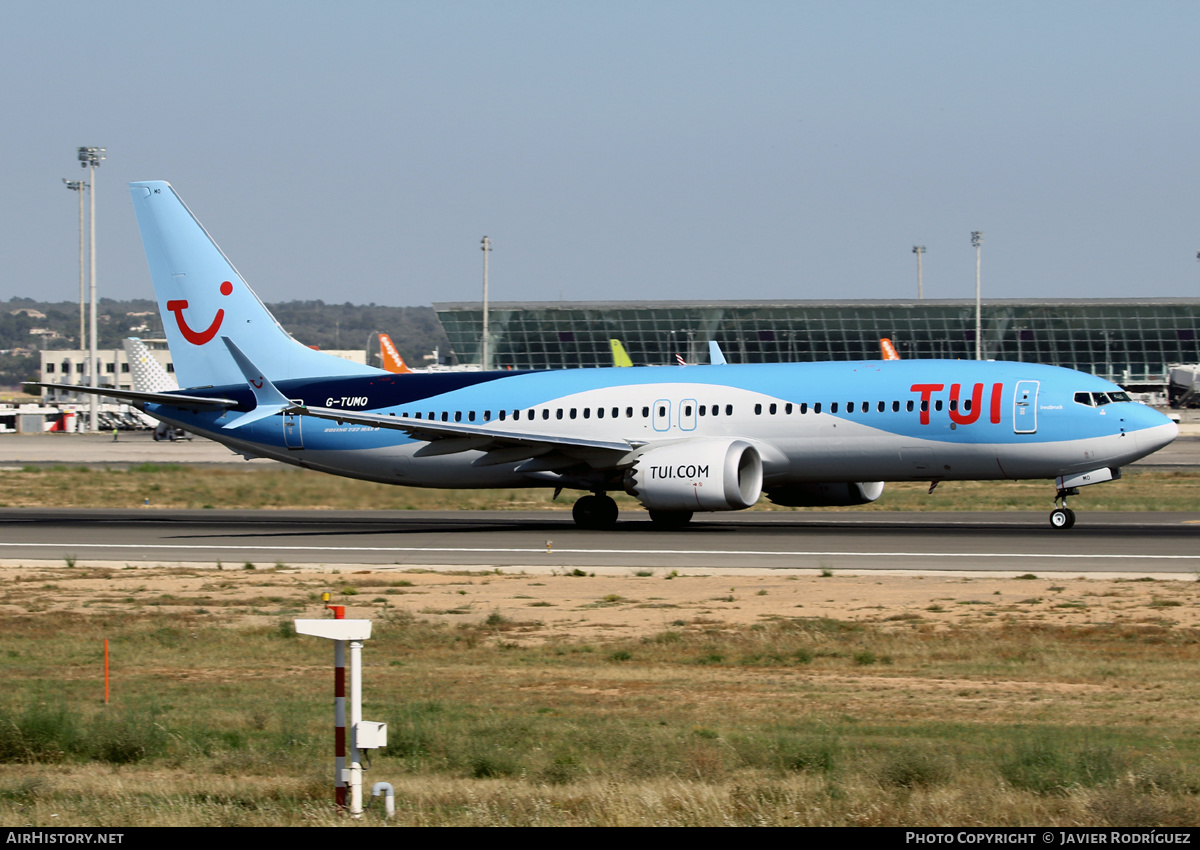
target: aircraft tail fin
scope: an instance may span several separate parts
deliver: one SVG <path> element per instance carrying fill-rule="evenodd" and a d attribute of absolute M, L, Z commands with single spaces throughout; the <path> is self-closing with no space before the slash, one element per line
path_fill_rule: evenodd
<path fill-rule="evenodd" d="M 726 365 L 727 361 L 719 344 L 716 340 L 710 340 L 708 344 L 709 346 L 709 359 L 710 365 Z"/>
<path fill-rule="evenodd" d="M 899 360 L 901 359 L 891 339 L 887 338 L 880 338 L 881 355 L 883 360 Z"/>
<path fill-rule="evenodd" d="M 633 363 L 626 351 L 622 343 L 619 339 L 610 339 L 610 345 L 612 353 L 613 363 L 614 367 L 632 367 Z"/>
<path fill-rule="evenodd" d="M 127 338 L 122 341 L 131 374 L 132 390 L 143 392 L 164 392 L 178 389 L 178 382 L 157 360 L 140 338 Z"/>
<path fill-rule="evenodd" d="M 410 373 L 414 370 L 409 368 L 402 358 L 389 336 L 380 332 L 379 337 L 382 368 L 391 373 Z"/>
<path fill-rule="evenodd" d="M 382 371 L 311 349 L 297 341 L 281 327 L 169 184 L 163 181 L 131 182 L 130 191 L 174 366 L 181 387 L 215 386 L 242 383 L 243 374 L 219 336 L 228 336 L 272 379 L 372 374 Z"/>

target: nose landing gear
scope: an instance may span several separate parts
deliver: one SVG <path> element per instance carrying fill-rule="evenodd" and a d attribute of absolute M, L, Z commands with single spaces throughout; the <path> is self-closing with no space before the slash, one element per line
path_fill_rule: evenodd
<path fill-rule="evenodd" d="M 1075 512 L 1067 506 L 1067 496 L 1077 496 L 1079 492 L 1077 488 L 1059 489 L 1055 498 L 1055 505 L 1062 504 L 1050 513 L 1050 523 L 1053 528 L 1060 529 L 1069 529 L 1075 524 L 1076 518 Z"/>

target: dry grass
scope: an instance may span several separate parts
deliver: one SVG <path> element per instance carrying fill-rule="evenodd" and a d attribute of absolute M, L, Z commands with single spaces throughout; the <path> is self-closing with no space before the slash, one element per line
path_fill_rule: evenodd
<path fill-rule="evenodd" d="M 376 626 L 365 652 L 365 716 L 389 724 L 389 747 L 375 755 L 368 779 L 396 786 L 398 822 L 410 825 L 1192 825 L 1200 818 L 1200 742 L 1194 733 L 1200 651 L 1195 582 L 820 576 L 515 575 L 381 571 L 333 574 L 286 570 L 122 569 L 45 565 L 7 569 L 0 634 L 0 821 L 0 825 L 330 825 L 340 822 L 329 803 L 330 647 L 290 631 L 292 616 L 319 616 L 318 592 L 327 588 Z M 112 644 L 114 704 L 101 705 L 100 641 Z M 1087 600 L 1085 608 L 1055 608 L 1064 599 Z"/>
<path fill-rule="evenodd" d="M 569 510 L 575 499 L 570 493 L 555 502 L 549 489 L 469 490 L 429 490 L 359 481 L 281 465 L 240 468 L 145 464 L 127 469 L 83 467 L 27 467 L 0 472 L 3 488 L 0 507 L 138 507 L 198 509 L 220 507 L 254 509 L 310 508 L 360 510 Z M 890 483 L 878 502 L 852 510 L 877 511 L 1046 510 L 1053 496 L 1052 483 L 1043 481 L 1014 482 L 947 482 L 928 495 L 926 483 Z M 1084 489 L 1072 503 L 1081 510 L 1142 511 L 1193 510 L 1200 501 L 1200 477 L 1191 472 L 1129 472 L 1122 480 Z M 617 499 L 623 510 L 636 507 L 636 500 L 620 494 Z M 773 505 L 764 498 L 756 509 L 780 511 L 794 510 Z"/>

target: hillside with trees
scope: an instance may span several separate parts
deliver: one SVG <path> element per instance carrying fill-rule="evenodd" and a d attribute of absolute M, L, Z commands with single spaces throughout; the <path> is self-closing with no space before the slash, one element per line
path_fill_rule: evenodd
<path fill-rule="evenodd" d="M 376 305 L 330 304 L 317 300 L 284 302 L 266 305 L 280 322 L 299 342 L 325 349 L 366 349 L 370 338 L 369 356 L 378 364 L 378 342 L 370 335 L 376 332 L 388 333 L 407 362 L 414 366 L 426 366 L 425 356 L 439 348 L 444 362 L 449 353 L 449 343 L 432 307 L 388 307 Z M 41 302 L 34 299 L 15 297 L 0 304 L 0 388 L 17 388 L 24 381 L 39 380 L 40 350 L 78 349 L 84 347 L 79 338 L 79 305 L 74 302 Z M 101 298 L 97 307 L 98 346 L 102 349 L 120 348 L 125 337 L 162 338 L 164 334 L 156 302 L 145 299 L 120 300 Z"/>

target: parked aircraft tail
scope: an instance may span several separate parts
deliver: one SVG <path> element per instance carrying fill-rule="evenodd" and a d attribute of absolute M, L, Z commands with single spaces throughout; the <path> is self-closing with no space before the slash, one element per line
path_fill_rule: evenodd
<path fill-rule="evenodd" d="M 220 337 L 229 337 L 273 382 L 291 378 L 374 374 L 382 371 L 311 349 L 292 338 L 273 317 L 168 183 L 160 181 L 130 183 L 130 190 L 177 378 L 182 387 L 195 387 L 244 383 L 243 373 Z"/>
<path fill-rule="evenodd" d="M 158 361 L 139 338 L 127 338 L 122 342 L 130 369 L 132 387 L 134 391 L 160 393 L 178 389 L 178 382 Z"/>
<path fill-rule="evenodd" d="M 893 344 L 891 339 L 887 338 L 880 338 L 881 355 L 883 360 L 899 360 L 901 359 L 896 348 Z"/>
<path fill-rule="evenodd" d="M 620 339 L 610 339 L 610 345 L 612 353 L 613 363 L 614 367 L 632 367 L 633 363 L 626 351 Z"/>
<path fill-rule="evenodd" d="M 410 373 L 414 371 L 407 366 L 389 336 L 380 332 L 379 339 L 382 368 L 391 373 Z"/>

